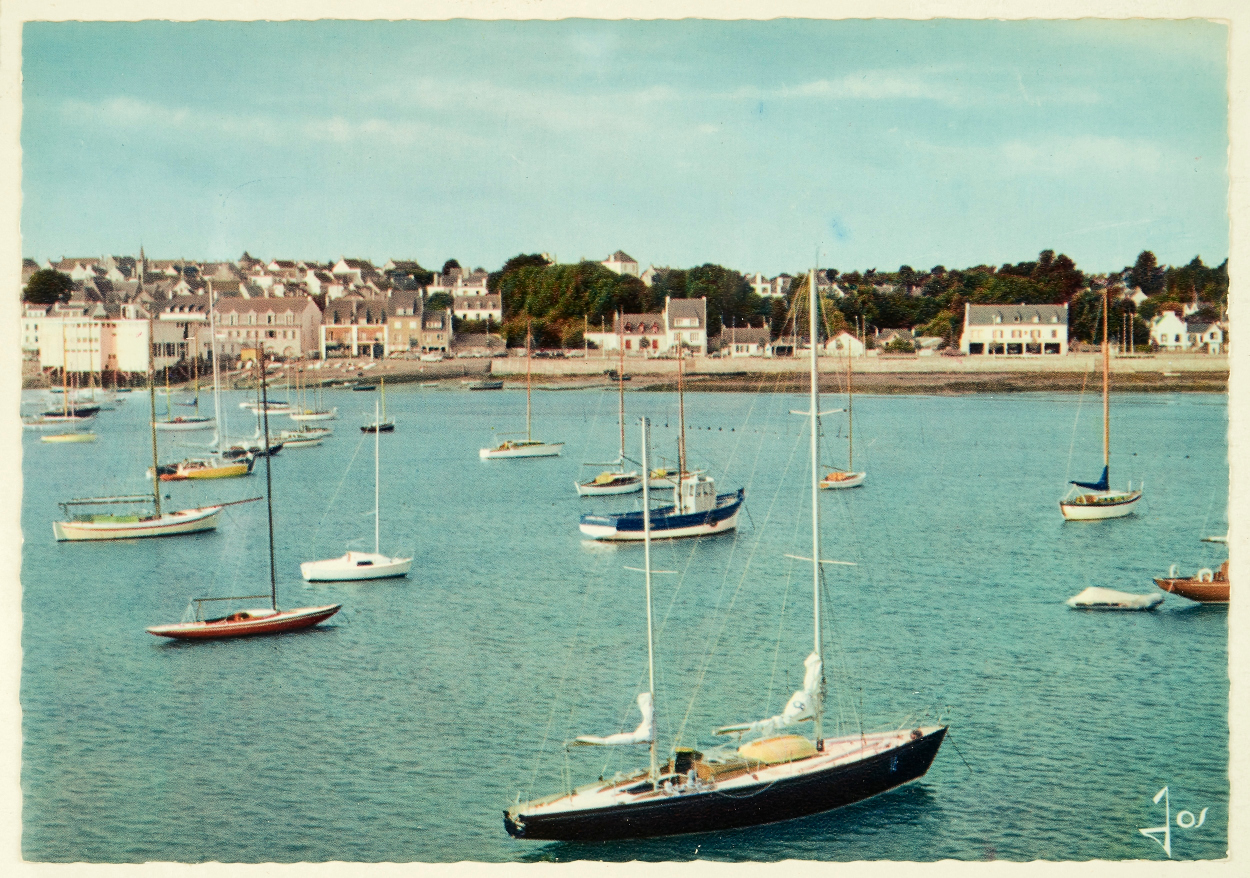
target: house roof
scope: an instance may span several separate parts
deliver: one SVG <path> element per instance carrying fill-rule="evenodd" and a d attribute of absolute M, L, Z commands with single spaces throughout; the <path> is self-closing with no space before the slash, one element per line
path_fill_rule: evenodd
<path fill-rule="evenodd" d="M 967 325 L 1030 324 L 1034 323 L 1067 325 L 1068 321 L 1067 307 L 1063 305 L 968 305 L 966 319 Z"/>
<path fill-rule="evenodd" d="M 692 318 L 696 320 L 698 328 L 704 328 L 706 324 L 706 299 L 701 297 L 697 299 L 668 299 L 667 306 L 667 311 L 670 328 L 674 328 L 676 319 L 688 319 Z"/>
<path fill-rule="evenodd" d="M 478 309 L 501 309 L 501 294 L 487 294 L 485 295 L 457 295 L 453 297 L 453 305 L 455 309 L 469 308 Z"/>
<path fill-rule="evenodd" d="M 631 333 L 640 334 L 644 332 L 663 332 L 664 318 L 662 313 L 651 313 L 649 314 L 624 314 L 623 319 L 625 324 L 631 326 Z M 617 334 L 621 332 L 620 319 L 614 319 L 613 332 Z M 645 324 L 645 329 L 638 328 Z"/>
<path fill-rule="evenodd" d="M 622 250 L 617 250 L 608 257 L 604 262 L 613 262 L 622 263 L 631 262 L 636 264 L 638 262 Z"/>
<path fill-rule="evenodd" d="M 726 327 L 722 329 L 721 343 L 742 344 L 762 344 L 767 345 L 771 340 L 771 334 L 768 328 L 761 327 Z"/>
<path fill-rule="evenodd" d="M 1214 324 L 1205 322 L 1186 321 L 1186 331 L 1189 333 L 1201 334 L 1205 333 L 1213 327 L 1220 328 Z"/>
<path fill-rule="evenodd" d="M 289 311 L 298 312 L 305 310 L 309 305 L 316 308 L 316 304 L 310 297 L 289 297 L 267 298 L 262 297 L 249 299 L 237 298 L 219 298 L 217 304 L 217 310 L 224 312 L 285 312 Z"/>

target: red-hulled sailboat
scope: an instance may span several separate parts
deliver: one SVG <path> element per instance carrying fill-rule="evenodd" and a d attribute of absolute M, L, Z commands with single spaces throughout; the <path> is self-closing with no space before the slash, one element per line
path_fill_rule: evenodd
<path fill-rule="evenodd" d="M 254 595 L 219 598 L 193 598 L 186 615 L 192 616 L 178 623 L 153 626 L 146 629 L 150 634 L 176 639 L 193 640 L 216 639 L 283 633 L 312 627 L 329 618 L 342 609 L 340 604 L 282 610 L 278 607 L 276 592 L 276 575 L 274 553 L 272 491 L 270 457 L 265 453 L 266 494 L 269 544 L 270 606 L 240 610 L 222 616 L 206 618 L 203 605 L 221 601 L 261 600 L 267 595 Z M 262 347 L 260 366 L 264 441 L 268 452 L 268 413 L 264 363 L 264 353 Z"/>

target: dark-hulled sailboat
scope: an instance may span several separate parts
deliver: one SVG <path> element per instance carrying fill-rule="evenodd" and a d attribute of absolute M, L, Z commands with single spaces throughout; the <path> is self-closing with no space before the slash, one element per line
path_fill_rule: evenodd
<path fill-rule="evenodd" d="M 946 725 L 921 726 L 827 738 L 822 735 L 823 668 L 820 611 L 821 564 L 819 522 L 819 406 L 816 366 L 816 302 L 810 306 L 812 345 L 810 411 L 811 435 L 812 568 L 813 574 L 814 648 L 806 660 L 803 688 L 792 695 L 781 713 L 772 718 L 722 727 L 716 734 L 757 737 L 744 744 L 715 747 L 706 753 L 679 748 L 661 768 L 658 764 L 654 714 L 654 652 L 652 635 L 649 490 L 644 486 L 643 510 L 649 676 L 649 689 L 637 697 L 643 722 L 631 733 L 578 737 L 570 746 L 650 745 L 650 769 L 515 805 L 504 812 L 505 828 L 514 838 L 595 841 L 696 833 L 767 824 L 828 811 L 863 800 L 924 776 L 948 731 Z M 806 720 L 814 723 L 812 738 L 792 733 L 790 728 Z M 642 446 L 646 470 L 647 424 L 644 418 Z"/>

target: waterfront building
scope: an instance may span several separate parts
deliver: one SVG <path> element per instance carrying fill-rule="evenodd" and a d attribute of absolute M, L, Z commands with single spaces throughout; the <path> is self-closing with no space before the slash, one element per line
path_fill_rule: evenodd
<path fill-rule="evenodd" d="M 639 266 L 638 262 L 622 250 L 618 250 L 601 262 L 604 266 L 618 275 L 630 275 L 639 278 Z"/>
<path fill-rule="evenodd" d="M 501 295 L 494 294 L 484 295 L 458 295 L 453 298 L 452 312 L 455 318 L 465 320 L 491 321 L 496 325 L 502 322 L 502 308 Z"/>
<path fill-rule="evenodd" d="M 350 293 L 332 301 L 328 301 L 318 329 L 318 354 L 324 360 L 328 351 L 347 353 L 354 358 L 364 352 L 376 357 L 385 357 L 387 345 L 387 300 L 382 298 L 368 299 L 356 293 Z"/>
<path fill-rule="evenodd" d="M 452 315 L 451 308 L 443 310 L 425 310 L 422 319 L 422 330 L 421 353 L 448 353 L 451 347 L 453 336 Z"/>
<path fill-rule="evenodd" d="M 1196 351 L 1201 351 L 1204 347 L 1207 353 L 1212 354 L 1222 353 L 1223 347 L 1223 329 L 1216 323 L 1208 323 L 1196 321 L 1186 321 L 1186 333 L 1190 349 Z"/>
<path fill-rule="evenodd" d="M 452 268 L 445 274 L 435 272 L 433 280 L 426 288 L 427 295 L 432 295 L 438 293 L 444 293 L 454 298 L 464 296 L 489 296 L 488 285 L 488 273 L 482 268 L 475 269 L 467 274 L 462 268 Z"/>
<path fill-rule="evenodd" d="M 171 322 L 148 321 L 148 311 L 134 304 L 106 306 L 101 303 L 67 303 L 49 306 L 26 304 L 23 316 L 23 349 L 37 356 L 41 369 L 61 369 L 82 374 L 107 372 L 146 373 L 148 369 L 148 346 L 152 343 L 154 363 L 158 370 L 175 364 L 186 356 L 187 346 L 182 328 Z"/>
<path fill-rule="evenodd" d="M 218 298 L 215 305 L 218 324 L 227 342 L 234 342 L 242 348 L 262 345 L 268 355 L 285 358 L 300 357 L 318 350 L 322 314 L 315 301 L 308 297 L 292 297 L 278 298 Z"/>
<path fill-rule="evenodd" d="M 706 299 L 675 299 L 666 296 L 664 311 L 659 313 L 618 315 L 610 331 L 586 332 L 586 339 L 604 351 L 620 350 L 622 335 L 626 352 L 641 352 L 645 355 L 663 354 L 675 348 L 679 341 L 688 349 L 700 354 L 707 354 L 706 317 Z"/>
<path fill-rule="evenodd" d="M 825 352 L 832 355 L 861 357 L 866 355 L 866 346 L 853 334 L 844 330 L 839 333 L 824 343 Z"/>
<path fill-rule="evenodd" d="M 1068 305 L 978 305 L 966 304 L 964 326 L 960 342 L 960 350 L 966 354 L 996 354 L 1013 355 L 1036 354 L 1065 354 L 1068 350 Z"/>
<path fill-rule="evenodd" d="M 771 357 L 773 352 L 771 334 L 767 327 L 730 327 L 722 329 L 721 340 L 721 355 L 733 358 L 746 357 Z"/>
<path fill-rule="evenodd" d="M 386 300 L 384 314 L 386 323 L 384 356 L 397 352 L 418 351 L 422 348 L 423 330 L 423 302 L 421 293 L 415 291 L 394 292 Z"/>
<path fill-rule="evenodd" d="M 1174 310 L 1168 309 L 1158 314 L 1151 320 L 1149 329 L 1151 342 L 1161 350 L 1168 351 L 1183 351 L 1189 349 L 1188 328 L 1186 321 Z"/>

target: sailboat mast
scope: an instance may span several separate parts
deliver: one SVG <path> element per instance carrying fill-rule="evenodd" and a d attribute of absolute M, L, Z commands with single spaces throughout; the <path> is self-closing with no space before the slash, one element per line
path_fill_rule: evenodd
<path fill-rule="evenodd" d="M 819 478 L 819 397 L 817 347 L 818 338 L 817 315 L 817 300 L 814 268 L 809 274 L 808 292 L 809 296 L 809 325 L 811 352 L 810 365 L 811 379 L 810 383 L 811 471 L 813 607 L 814 629 L 814 653 L 819 657 L 821 653 L 820 606 L 819 600 L 820 588 L 820 551 Z M 817 697 L 815 708 L 815 735 L 818 750 L 821 744 L 821 702 Z"/>
<path fill-rule="evenodd" d="M 380 419 L 378 403 L 375 399 L 375 428 L 374 432 L 375 438 L 375 554 L 380 553 L 379 493 L 380 489 L 379 439 L 380 431 Z"/>
<path fill-rule="evenodd" d="M 651 592 L 651 537 L 649 491 L 649 463 L 647 450 L 649 443 L 649 420 L 643 416 L 641 423 L 643 486 L 644 555 L 647 628 L 649 691 L 654 712 L 655 700 L 654 655 Z M 651 734 L 649 778 L 654 791 L 658 780 L 658 767 L 656 734 Z"/>
<path fill-rule="evenodd" d="M 1108 328 L 1109 313 L 1108 306 L 1108 293 L 1105 286 L 1103 292 L 1103 310 L 1104 314 L 1102 347 L 1103 361 L 1103 404 L 1104 426 L 1103 436 L 1104 444 L 1104 466 L 1108 471 L 1108 485 L 1109 483 L 1109 361 Z"/>
<path fill-rule="evenodd" d="M 273 609 L 277 611 L 276 594 L 276 574 L 274 553 L 272 491 L 268 421 L 267 390 L 264 359 L 265 355 L 263 340 L 259 346 L 260 387 L 262 404 L 263 444 L 265 459 L 267 516 L 268 520 L 269 562 L 271 587 L 271 602 Z"/>
<path fill-rule="evenodd" d="M 678 344 L 678 379 L 679 413 L 678 473 L 677 494 L 680 499 L 681 484 L 686 471 L 684 416 L 683 364 L 683 345 L 679 339 Z"/>
<path fill-rule="evenodd" d="M 220 452 L 225 436 L 225 427 L 221 418 L 218 357 L 216 342 L 216 326 L 214 300 L 215 298 L 210 280 L 207 285 L 207 294 L 209 298 L 210 312 L 209 316 L 210 330 L 210 350 L 212 358 L 214 415 L 216 446 Z"/>
<path fill-rule="evenodd" d="M 624 398 L 624 346 L 623 315 L 618 311 L 617 319 L 620 330 L 618 380 L 619 402 L 620 446 L 620 459 L 623 465 L 625 454 Z"/>
<path fill-rule="evenodd" d="M 852 375 L 850 349 L 848 345 L 847 352 L 847 382 L 848 402 L 847 406 L 848 416 L 848 472 L 853 471 L 853 408 Z"/>
<path fill-rule="evenodd" d="M 153 322 L 149 314 L 148 327 L 149 331 L 148 358 L 148 384 L 150 400 L 150 424 L 153 468 L 152 473 L 155 514 L 159 520 L 161 513 L 161 504 L 158 466 L 155 409 L 154 363 L 153 354 Z"/>
<path fill-rule="evenodd" d="M 532 439 L 531 426 L 531 330 L 529 321 L 527 321 L 526 352 L 526 388 L 527 396 L 526 419 L 526 436 L 528 442 Z"/>

